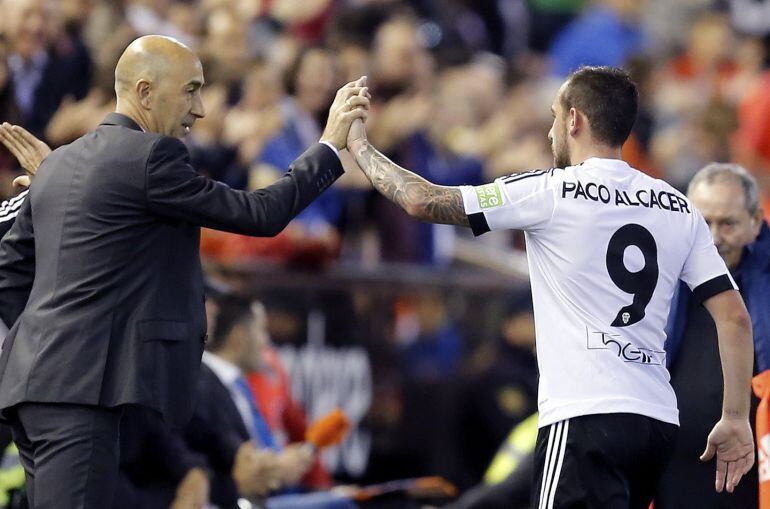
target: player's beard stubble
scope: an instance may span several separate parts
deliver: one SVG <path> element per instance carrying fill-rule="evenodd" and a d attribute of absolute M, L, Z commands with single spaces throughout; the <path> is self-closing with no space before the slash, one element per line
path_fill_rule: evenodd
<path fill-rule="evenodd" d="M 564 126 L 558 136 L 554 136 L 551 145 L 554 163 L 554 167 L 559 168 L 565 168 L 571 165 L 571 159 L 566 141 L 567 135 L 566 126 Z"/>

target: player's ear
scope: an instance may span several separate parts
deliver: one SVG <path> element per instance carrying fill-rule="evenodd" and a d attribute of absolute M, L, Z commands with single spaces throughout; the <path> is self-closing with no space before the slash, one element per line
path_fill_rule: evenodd
<path fill-rule="evenodd" d="M 582 127 L 583 119 L 581 114 L 574 107 L 569 110 L 567 121 L 567 130 L 570 135 L 576 135 Z"/>

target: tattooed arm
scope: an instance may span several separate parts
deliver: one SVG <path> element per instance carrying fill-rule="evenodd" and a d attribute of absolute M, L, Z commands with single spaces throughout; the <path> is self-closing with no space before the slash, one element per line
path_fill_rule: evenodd
<path fill-rule="evenodd" d="M 429 222 L 470 227 L 464 208 L 460 188 L 436 185 L 417 175 L 395 164 L 369 144 L 364 135 L 363 139 L 359 138 L 348 145 L 357 163 L 377 191 L 399 206 L 411 216 Z"/>

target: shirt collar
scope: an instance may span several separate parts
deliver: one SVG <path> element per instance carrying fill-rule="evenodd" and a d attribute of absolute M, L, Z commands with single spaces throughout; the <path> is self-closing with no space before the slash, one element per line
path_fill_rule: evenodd
<path fill-rule="evenodd" d="M 15 53 L 9 56 L 8 59 L 9 65 L 14 72 L 18 72 L 29 68 L 42 69 L 48 61 L 48 53 L 44 50 L 39 50 L 28 60 L 23 59 L 19 54 Z"/>
<path fill-rule="evenodd" d="M 204 350 L 202 361 L 209 367 L 225 386 L 229 387 L 236 382 L 236 380 L 242 376 L 241 370 L 233 363 L 213 353 Z"/>
<path fill-rule="evenodd" d="M 630 165 L 625 161 L 621 159 L 610 159 L 604 158 L 592 157 L 585 160 L 583 164 L 590 167 L 596 167 L 600 169 L 605 170 L 627 171 L 631 169 Z"/>
<path fill-rule="evenodd" d="M 113 113 L 109 113 L 101 123 L 101 125 L 116 125 L 139 131 L 145 132 L 143 128 L 135 121 L 131 118 L 125 115 L 115 112 L 111 112 Z"/>

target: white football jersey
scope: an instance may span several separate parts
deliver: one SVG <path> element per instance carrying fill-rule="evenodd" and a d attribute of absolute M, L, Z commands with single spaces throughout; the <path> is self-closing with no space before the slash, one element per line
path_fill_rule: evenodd
<path fill-rule="evenodd" d="M 475 235 L 494 229 L 522 229 L 525 233 L 534 309 L 539 369 L 539 427 L 577 416 L 607 413 L 635 413 L 678 425 L 677 402 L 665 364 L 664 333 L 673 293 L 681 278 L 701 301 L 736 286 L 718 253 L 704 219 L 688 199 L 665 182 L 651 178 L 620 160 L 592 158 L 577 166 L 564 169 L 538 170 L 504 177 L 484 186 L 461 186 L 465 209 Z"/>

